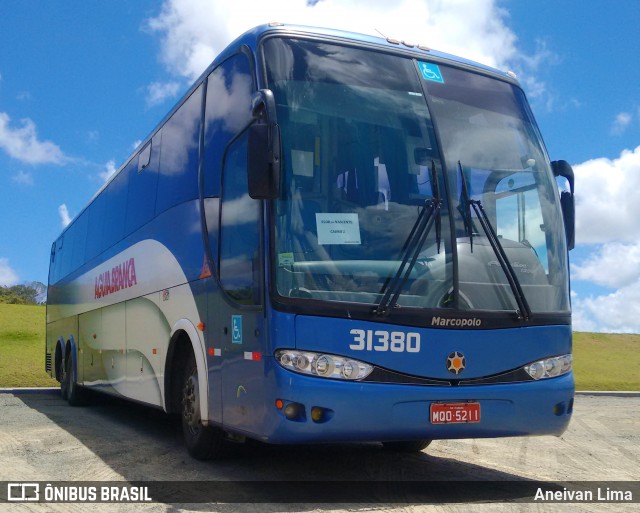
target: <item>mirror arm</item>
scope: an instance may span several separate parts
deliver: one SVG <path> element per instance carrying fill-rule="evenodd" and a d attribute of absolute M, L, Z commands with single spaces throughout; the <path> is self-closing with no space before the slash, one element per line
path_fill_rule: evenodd
<path fill-rule="evenodd" d="M 564 177 L 568 181 L 570 189 L 571 194 L 574 195 L 574 175 L 573 170 L 570 164 L 567 161 L 561 160 L 551 162 L 552 170 L 555 177 Z"/>

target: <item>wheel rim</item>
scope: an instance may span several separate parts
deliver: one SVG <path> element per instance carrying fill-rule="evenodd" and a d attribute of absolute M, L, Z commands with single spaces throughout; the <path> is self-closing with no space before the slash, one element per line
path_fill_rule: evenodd
<path fill-rule="evenodd" d="M 201 426 L 200 422 L 201 418 L 199 404 L 199 397 L 197 377 L 197 373 L 194 373 L 186 380 L 183 391 L 183 398 L 182 402 L 183 408 L 183 419 L 185 424 L 193 434 L 200 430 Z"/>

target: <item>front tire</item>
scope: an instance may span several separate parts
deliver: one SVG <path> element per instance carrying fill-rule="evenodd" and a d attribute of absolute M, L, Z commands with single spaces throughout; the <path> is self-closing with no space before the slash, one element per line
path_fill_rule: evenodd
<path fill-rule="evenodd" d="M 213 459 L 222 455 L 224 447 L 224 433 L 219 428 L 203 425 L 201 421 L 200 400 L 200 393 L 198 381 L 198 372 L 194 356 L 191 353 L 185 367 L 185 371 L 182 383 L 181 408 L 181 416 L 184 440 L 189 454 L 196 459 L 201 460 Z"/>

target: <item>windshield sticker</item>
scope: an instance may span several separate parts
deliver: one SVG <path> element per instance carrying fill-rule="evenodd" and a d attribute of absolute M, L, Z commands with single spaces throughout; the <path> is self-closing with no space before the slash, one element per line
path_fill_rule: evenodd
<path fill-rule="evenodd" d="M 440 71 L 438 65 L 432 63 L 422 62 L 418 62 L 419 67 L 423 78 L 426 80 L 432 81 L 440 83 L 444 83 L 444 80 Z"/>
<path fill-rule="evenodd" d="M 313 177 L 314 175 L 314 152 L 310 152 L 298 150 L 291 150 L 291 157 L 293 174 L 298 176 Z"/>
<path fill-rule="evenodd" d="M 294 254 L 291 252 L 288 252 L 284 253 L 279 253 L 278 258 L 278 265 L 281 267 L 293 266 L 295 262 L 294 258 Z"/>
<path fill-rule="evenodd" d="M 358 214 L 354 213 L 316 213 L 316 224 L 319 245 L 334 245 L 361 244 L 360 230 L 359 223 Z"/>

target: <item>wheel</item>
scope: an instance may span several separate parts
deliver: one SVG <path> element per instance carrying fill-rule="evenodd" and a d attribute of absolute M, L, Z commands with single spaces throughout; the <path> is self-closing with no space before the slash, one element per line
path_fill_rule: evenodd
<path fill-rule="evenodd" d="M 73 378 L 72 373 L 72 358 L 70 354 L 67 358 L 62 361 L 63 371 L 62 370 L 61 392 L 62 398 L 67 400 L 68 404 L 72 406 L 79 406 L 84 405 L 86 401 L 86 397 L 84 389 L 80 386 L 77 383 Z"/>
<path fill-rule="evenodd" d="M 61 396 L 63 400 L 67 400 L 69 387 L 70 375 L 67 371 L 66 360 L 68 360 L 61 356 L 58 369 L 58 374 L 60 377 L 60 384 Z"/>
<path fill-rule="evenodd" d="M 221 456 L 224 448 L 224 433 L 219 428 L 203 425 L 201 421 L 200 398 L 197 367 L 194 357 L 191 353 L 185 367 L 185 371 L 182 383 L 182 395 L 181 399 L 182 411 L 182 424 L 184 440 L 189 454 L 196 459 L 205 460 Z"/>
<path fill-rule="evenodd" d="M 432 440 L 415 440 L 411 441 L 398 441 L 382 442 L 384 448 L 391 451 L 405 453 L 409 453 L 420 452 L 431 444 Z"/>

